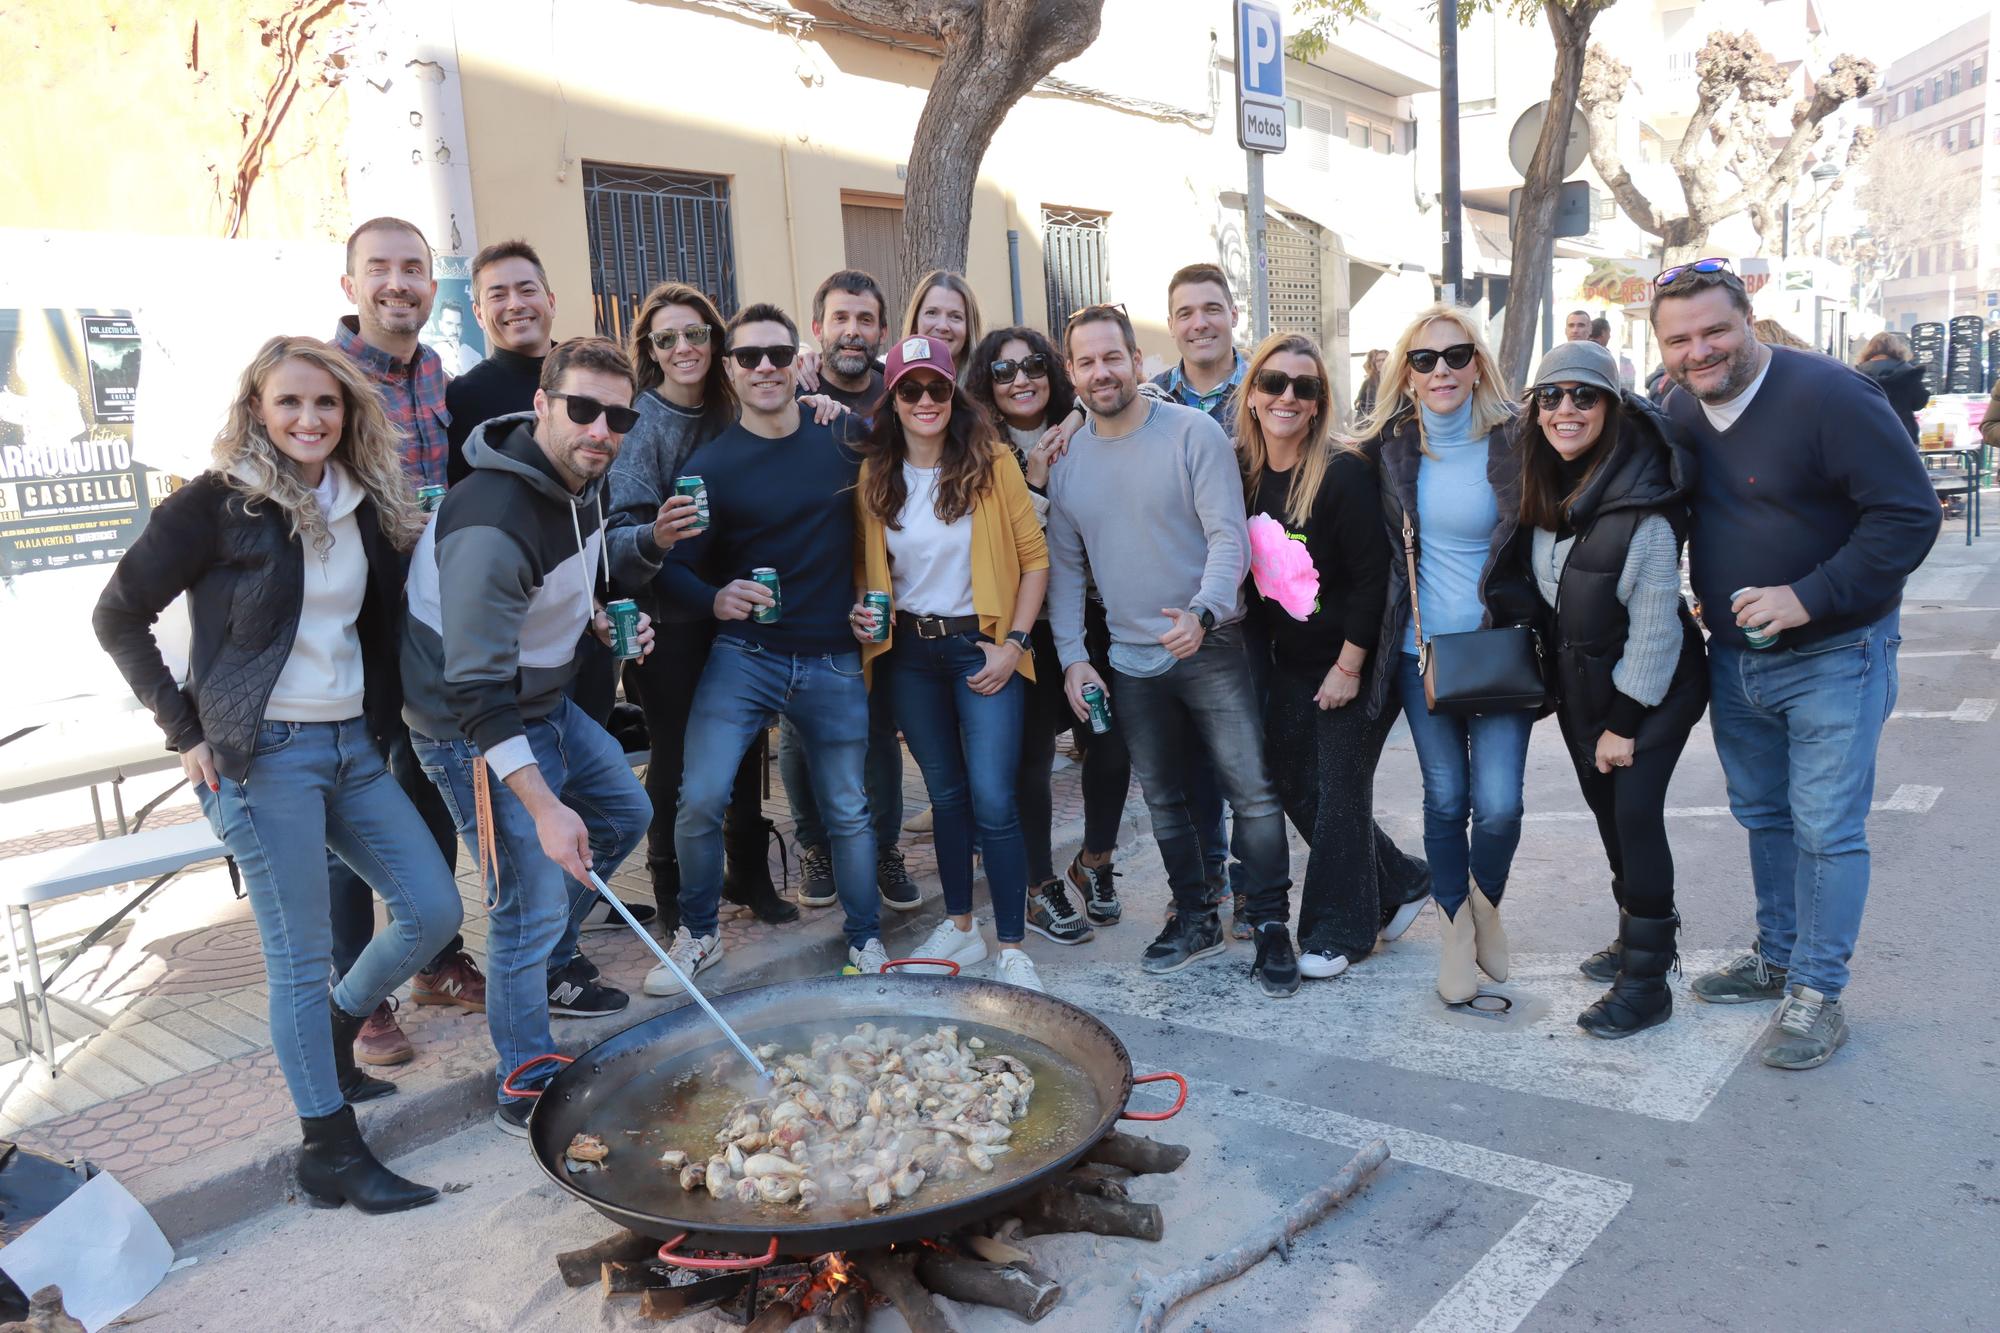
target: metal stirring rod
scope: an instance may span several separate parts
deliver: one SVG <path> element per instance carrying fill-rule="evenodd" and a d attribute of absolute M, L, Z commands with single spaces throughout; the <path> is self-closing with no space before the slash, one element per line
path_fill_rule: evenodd
<path fill-rule="evenodd" d="M 692 980 L 635 918 L 628 908 L 593 871 L 588 872 L 591 883 L 669 971 L 762 1079 L 769 1081 L 771 1076 L 768 1070 L 736 1032 L 694 984 Z"/>

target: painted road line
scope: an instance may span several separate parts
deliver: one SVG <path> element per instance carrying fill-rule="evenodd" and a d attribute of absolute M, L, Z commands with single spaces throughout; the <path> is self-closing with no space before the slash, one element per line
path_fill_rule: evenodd
<path fill-rule="evenodd" d="M 1415 1326 L 1418 1333 L 1512 1333 L 1633 1197 L 1632 1185 L 1472 1145 L 1199 1079 L 1191 1083 L 1202 1104 L 1226 1116 L 1343 1147 L 1358 1146 L 1378 1137 L 1387 1142 L 1392 1160 L 1525 1195 L 1535 1200 L 1523 1217 L 1459 1279 Z"/>
<path fill-rule="evenodd" d="M 1905 590 L 1905 600 L 1919 602 L 1962 602 L 1968 600 L 1978 585 L 1992 570 L 1990 564 L 1922 566 L 1909 578 Z"/>
<path fill-rule="evenodd" d="M 1900 613 L 1904 617 L 1933 614 L 2000 613 L 2000 607 L 1980 606 L 1911 606 L 1907 604 L 1901 608 Z"/>
<path fill-rule="evenodd" d="M 1991 719 L 2000 703 L 1992 699 L 1964 699 L 1957 708 L 1950 710 L 1897 710 L 1891 714 L 1891 720 L 1906 719 L 1938 719 L 1961 723 L 1981 723 Z"/>
<path fill-rule="evenodd" d="M 1322 1051 L 1349 1059 L 1671 1121 L 1692 1122 L 1706 1109 L 1769 1019 L 1769 1005 L 1709 1006 L 1694 1000 L 1680 980 L 1674 1021 L 1614 1044 L 1589 1037 L 1572 1020 L 1605 989 L 1578 974 L 1574 954 L 1515 956 L 1507 990 L 1548 1001 L 1541 1019 L 1516 1029 L 1470 1028 L 1442 1008 L 1434 993 L 1437 959 L 1435 927 L 1420 923 L 1423 939 L 1406 939 L 1333 981 L 1308 983 L 1297 996 L 1276 1004 L 1257 1001 L 1246 973 L 1247 950 L 1168 977 L 1151 976 L 1131 967 L 1039 962 L 1047 990 L 1092 1012 L 1116 1012 L 1292 1050 Z M 1687 978 L 1719 966 L 1737 951 L 1684 951 L 1681 959 Z"/>
<path fill-rule="evenodd" d="M 1993 649 L 1921 650 L 1916 651 L 1898 650 L 1898 661 L 1905 660 L 1927 658 L 1984 657 L 2000 662 L 2000 644 Z"/>
<path fill-rule="evenodd" d="M 1917 784 L 1900 784 L 1888 799 L 1875 801 L 1870 810 L 1876 813 L 1928 813 L 1942 794 L 1944 788 Z M 1589 811 L 1529 811 L 1522 816 L 1524 822 L 1593 822 L 1595 817 Z M 1730 816 L 1732 811 L 1725 804 L 1715 806 L 1669 807 L 1664 810 L 1665 816 L 1673 818 L 1709 818 Z M 1395 815 L 1394 811 L 1378 810 L 1378 818 Z"/>

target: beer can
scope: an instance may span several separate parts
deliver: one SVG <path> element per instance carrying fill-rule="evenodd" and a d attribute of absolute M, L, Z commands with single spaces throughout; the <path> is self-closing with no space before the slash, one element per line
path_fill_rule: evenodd
<path fill-rule="evenodd" d="M 420 509 L 425 512 L 433 512 L 439 507 L 447 489 L 444 485 L 428 484 L 419 487 L 417 493 L 417 502 Z"/>
<path fill-rule="evenodd" d="M 1742 631 L 1746 643 L 1751 649 L 1760 651 L 1768 649 L 1778 643 L 1782 631 L 1765 632 L 1751 627 L 1742 627 Z M 1751 588 L 1743 588 L 1732 593 L 1730 599 L 1731 605 Z"/>
<path fill-rule="evenodd" d="M 873 642 L 885 642 L 889 639 L 891 608 L 891 597 L 886 591 L 869 590 L 863 596 L 863 606 L 875 612 L 875 625 L 870 637 Z"/>
<path fill-rule="evenodd" d="M 710 508 L 704 480 L 699 475 L 678 477 L 674 484 L 674 494 L 694 497 L 696 522 L 683 530 L 683 535 L 695 535 L 706 531 L 710 524 Z"/>
<path fill-rule="evenodd" d="M 1080 693 L 1088 711 L 1091 731 L 1095 734 L 1107 734 L 1111 725 L 1111 711 L 1108 699 L 1103 690 L 1096 683 L 1085 683 Z"/>
<path fill-rule="evenodd" d="M 639 640 L 639 623 L 640 613 L 635 601 L 628 599 L 618 599 L 606 604 L 605 610 L 611 624 L 613 656 L 620 661 L 634 660 L 642 655 Z"/>
<path fill-rule="evenodd" d="M 782 614 L 782 597 L 777 570 L 769 567 L 758 567 L 751 570 L 751 580 L 764 587 L 774 599 L 770 607 L 758 607 L 753 610 L 751 618 L 755 623 L 768 624 L 779 622 Z"/>

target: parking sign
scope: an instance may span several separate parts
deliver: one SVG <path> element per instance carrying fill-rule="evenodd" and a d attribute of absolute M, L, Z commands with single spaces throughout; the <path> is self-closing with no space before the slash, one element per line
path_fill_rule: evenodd
<path fill-rule="evenodd" d="M 1286 120 L 1284 104 L 1284 59 L 1281 14 L 1277 6 L 1252 0 L 1235 0 L 1235 59 L 1237 79 L 1238 141 L 1247 151 L 1282 152 L 1286 145 Z"/>

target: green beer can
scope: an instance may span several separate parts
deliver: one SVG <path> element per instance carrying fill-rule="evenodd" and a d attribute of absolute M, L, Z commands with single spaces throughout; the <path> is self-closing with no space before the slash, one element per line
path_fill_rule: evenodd
<path fill-rule="evenodd" d="M 1090 729 L 1095 734 L 1107 734 L 1111 725 L 1111 711 L 1107 696 L 1096 683 L 1085 683 L 1080 692 L 1088 711 Z"/>
<path fill-rule="evenodd" d="M 1742 631 L 1746 643 L 1751 649 L 1759 651 L 1766 650 L 1777 644 L 1783 631 L 1766 632 L 1750 627 L 1742 627 Z M 1731 593 L 1731 605 L 1746 592 L 1752 589 L 1744 588 Z"/>
<path fill-rule="evenodd" d="M 440 505 L 447 489 L 444 485 L 428 484 L 419 487 L 417 493 L 417 502 L 420 509 L 425 512 L 434 512 Z"/>
<path fill-rule="evenodd" d="M 696 508 L 696 522 L 682 531 L 684 535 L 694 535 L 707 531 L 710 525 L 710 508 L 704 480 L 701 476 L 683 476 L 676 479 L 674 486 L 674 494 L 694 497 Z"/>
<path fill-rule="evenodd" d="M 639 638 L 639 609 L 632 599 L 619 599 L 606 604 L 605 610 L 611 624 L 613 653 L 616 660 L 625 661 L 638 659 L 642 654 Z"/>
<path fill-rule="evenodd" d="M 863 606 L 875 612 L 875 624 L 870 637 L 873 642 L 885 642 L 889 639 L 891 610 L 891 598 L 887 592 L 871 590 L 864 593 Z"/>
<path fill-rule="evenodd" d="M 778 573 L 773 567 L 758 567 L 751 570 L 751 580 L 764 587 L 774 599 L 770 607 L 758 607 L 753 610 L 751 618 L 755 623 L 768 624 L 779 622 L 782 615 L 782 599 Z"/>

